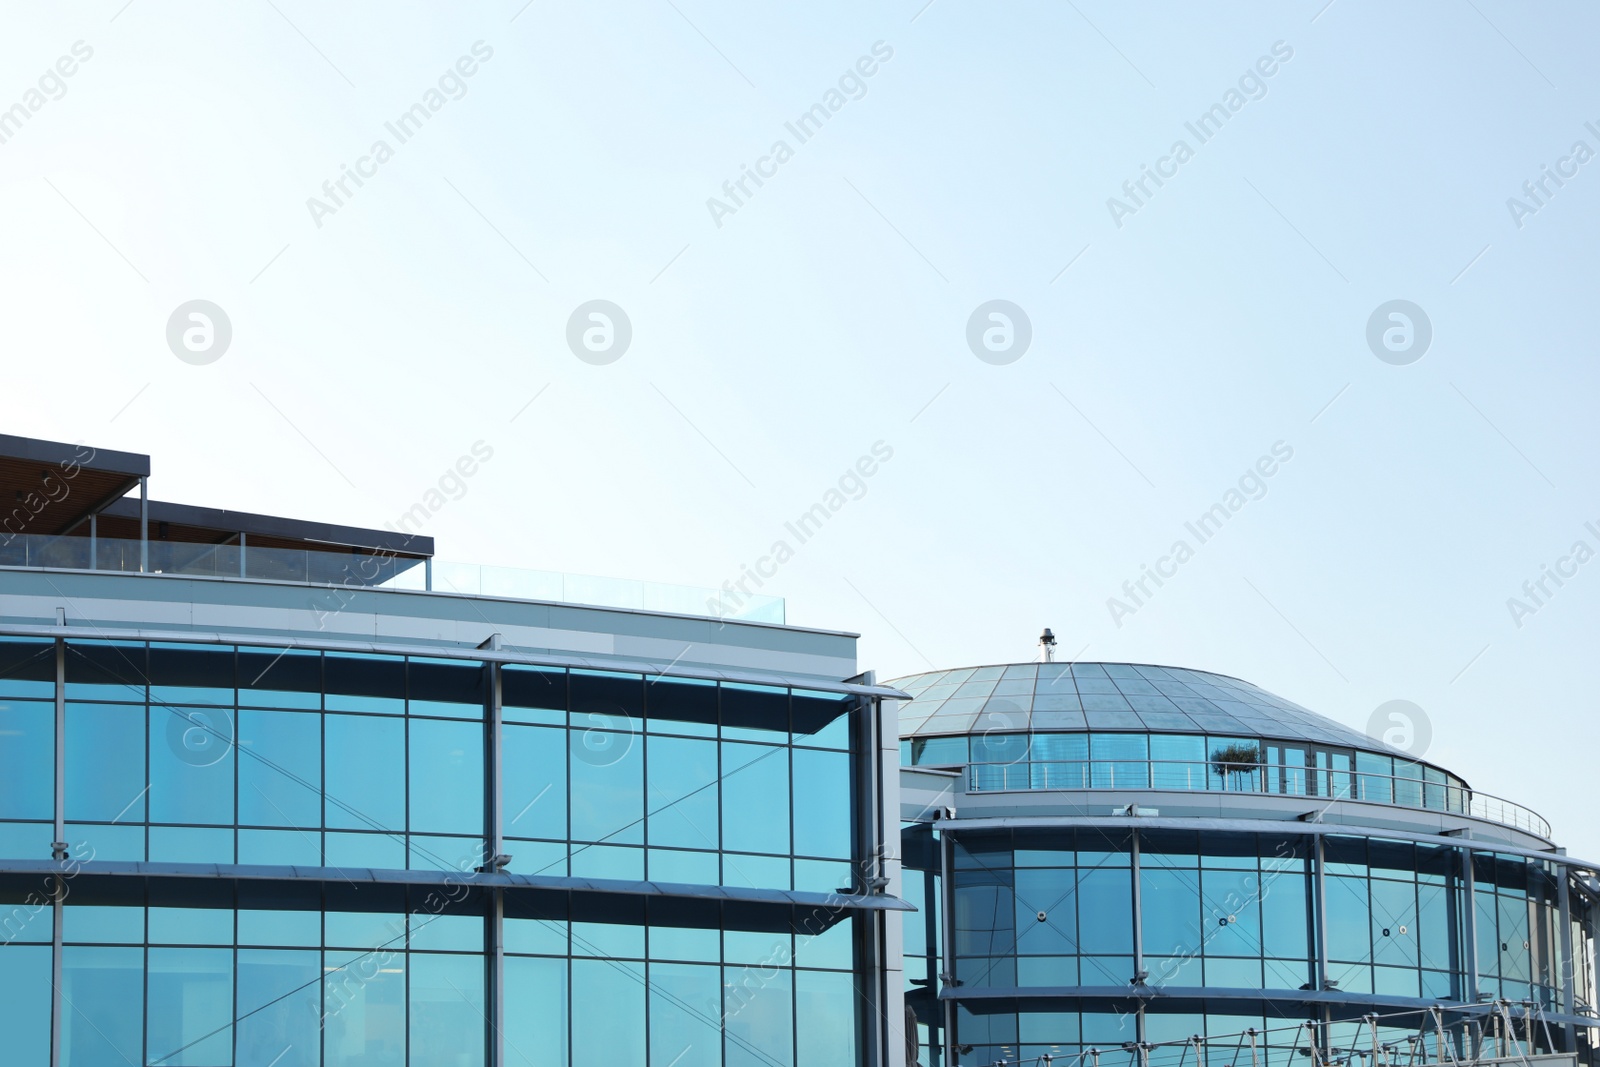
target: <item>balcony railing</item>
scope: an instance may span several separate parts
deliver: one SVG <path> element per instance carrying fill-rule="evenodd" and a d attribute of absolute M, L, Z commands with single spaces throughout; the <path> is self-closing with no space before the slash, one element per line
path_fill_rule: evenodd
<path fill-rule="evenodd" d="M 784 625 L 787 610 L 783 598 L 757 595 L 726 597 L 717 590 L 601 577 L 398 557 L 388 555 L 149 540 L 147 563 L 142 560 L 139 540 L 35 535 L 0 536 L 0 567 L 47 568 L 230 578 L 260 579 L 322 585 L 437 591 L 705 616 Z"/>
<path fill-rule="evenodd" d="M 1543 817 L 1521 805 L 1456 784 L 1426 781 L 1421 778 L 1356 771 L 1258 764 L 1163 760 L 1104 760 L 1039 762 L 1022 759 L 1014 762 L 973 763 L 967 766 L 968 792 L 1051 790 L 1143 789 L 1241 792 L 1339 800 L 1358 800 L 1466 815 L 1510 826 L 1548 839 L 1552 828 Z"/>
<path fill-rule="evenodd" d="M 425 560 L 392 556 L 218 544 L 152 540 L 146 543 L 131 539 L 15 535 L 8 538 L 0 536 L 0 566 L 137 573 L 142 572 L 194 576 L 248 578 L 325 585 L 377 585 L 390 581 L 411 568 L 420 569 Z M 148 562 L 142 567 L 141 544 L 147 544 Z"/>
<path fill-rule="evenodd" d="M 784 625 L 787 605 L 782 597 L 754 595 L 729 597 L 712 589 L 593 576 L 434 560 L 427 576 L 414 570 L 385 583 L 388 587 L 421 589 L 426 579 L 431 589 L 461 593 L 715 617 Z"/>

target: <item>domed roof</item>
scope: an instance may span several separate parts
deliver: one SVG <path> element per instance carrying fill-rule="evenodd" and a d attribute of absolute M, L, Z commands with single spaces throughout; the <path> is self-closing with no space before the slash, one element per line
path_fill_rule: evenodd
<path fill-rule="evenodd" d="M 1226 676 L 1190 669 L 1123 663 L 1034 663 L 927 672 L 888 682 L 915 698 L 899 708 L 901 738 L 964 734 L 982 731 L 1126 731 L 1156 733 L 1194 733 L 1287 740 L 1383 751 L 1383 744 L 1366 734 L 1319 715 L 1246 682 Z"/>

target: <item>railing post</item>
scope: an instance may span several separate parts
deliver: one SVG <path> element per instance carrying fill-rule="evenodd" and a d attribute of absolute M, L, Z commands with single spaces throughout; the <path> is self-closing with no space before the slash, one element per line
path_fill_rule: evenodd
<path fill-rule="evenodd" d="M 148 511 L 148 477 L 141 477 L 139 481 L 140 487 L 140 515 L 139 519 L 140 535 L 140 573 L 149 573 Z"/>

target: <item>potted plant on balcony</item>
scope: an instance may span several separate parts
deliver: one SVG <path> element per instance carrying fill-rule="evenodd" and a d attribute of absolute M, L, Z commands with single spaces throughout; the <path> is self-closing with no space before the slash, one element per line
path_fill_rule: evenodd
<path fill-rule="evenodd" d="M 1211 754 L 1211 768 L 1221 778 L 1223 789 L 1227 791 L 1230 775 L 1252 774 L 1260 764 L 1261 750 L 1258 744 L 1251 742 L 1233 742 L 1214 750 Z"/>

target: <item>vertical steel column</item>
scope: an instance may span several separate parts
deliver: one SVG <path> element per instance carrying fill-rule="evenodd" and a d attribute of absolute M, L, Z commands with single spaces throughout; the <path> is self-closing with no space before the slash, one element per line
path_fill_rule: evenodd
<path fill-rule="evenodd" d="M 98 512 L 90 515 L 89 524 L 89 551 L 90 559 L 89 570 L 97 570 L 97 522 Z"/>
<path fill-rule="evenodd" d="M 488 685 L 486 716 L 485 776 L 486 803 L 485 820 L 487 856 L 483 862 L 486 870 L 499 871 L 498 858 L 504 853 L 502 797 L 502 680 L 503 665 L 498 662 L 485 663 Z M 503 890 L 497 887 L 492 890 L 487 913 L 486 1003 L 489 1025 L 488 1039 L 489 1047 L 488 1067 L 501 1067 L 505 1063 L 504 1042 L 504 995 Z M 499 634 L 494 634 L 487 643 L 493 649 L 499 649 Z"/>
<path fill-rule="evenodd" d="M 1135 976 L 1145 972 L 1144 961 L 1142 926 L 1141 865 L 1139 832 L 1133 829 L 1130 833 L 1130 846 L 1132 925 L 1133 960 Z"/>
<path fill-rule="evenodd" d="M 140 573 L 149 573 L 148 514 L 148 477 L 141 477 L 139 481 L 140 487 Z"/>
<path fill-rule="evenodd" d="M 952 876 L 955 835 L 946 828 L 940 828 L 940 871 L 943 932 L 940 941 L 938 956 L 939 972 L 936 993 L 948 982 L 953 989 L 956 985 L 954 954 L 955 938 L 954 915 L 954 889 Z M 943 1063 L 949 1067 L 953 1067 L 959 1062 L 955 1033 L 955 1000 L 942 1000 L 945 1053 Z"/>
<path fill-rule="evenodd" d="M 1560 1010 L 1567 1015 L 1576 1015 L 1575 962 L 1571 931 L 1571 906 L 1568 868 L 1563 864 L 1557 868 L 1559 928 L 1559 944 L 1563 1002 Z M 1577 1037 L 1575 1024 L 1568 1023 L 1562 1026 L 1564 1051 L 1577 1052 Z"/>
<path fill-rule="evenodd" d="M 424 560 L 425 591 L 432 591 L 433 587 L 433 559 L 430 557 Z"/>
<path fill-rule="evenodd" d="M 59 637 L 54 641 L 55 663 L 54 773 L 54 833 L 52 849 L 54 859 L 65 859 L 65 834 L 64 821 L 65 793 L 64 781 L 65 775 L 65 638 Z M 57 627 L 64 627 L 66 623 L 65 608 L 61 607 L 57 609 Z"/>
<path fill-rule="evenodd" d="M 58 637 L 55 642 L 55 681 L 54 840 L 51 854 L 59 860 L 65 858 L 64 802 L 65 680 L 65 639 Z M 55 882 L 52 903 L 52 969 L 50 1066 L 59 1067 L 61 1056 L 62 1033 L 63 931 L 65 883 L 58 877 Z M 65 627 L 65 607 L 57 609 L 57 624 Z"/>
<path fill-rule="evenodd" d="M 1324 839 L 1320 833 L 1313 836 L 1313 905 L 1315 933 L 1316 970 L 1315 989 L 1327 990 L 1328 972 L 1326 912 L 1325 859 Z"/>
<path fill-rule="evenodd" d="M 247 569 L 246 560 L 248 548 L 247 534 L 241 530 L 239 537 L 239 567 L 238 576 L 242 578 L 247 577 Z"/>
<path fill-rule="evenodd" d="M 857 810 L 858 869 L 856 877 L 863 893 L 874 893 L 873 881 L 883 876 L 885 852 L 882 784 L 881 701 L 875 697 L 862 697 L 857 705 L 855 727 L 858 772 L 854 779 L 858 795 Z M 885 913 L 876 910 L 858 915 L 856 920 L 862 963 L 868 980 L 864 983 L 865 1030 L 862 1043 L 864 1067 L 883 1067 L 889 1062 L 888 1029 L 882 1010 L 887 996 L 883 928 Z M 868 671 L 850 680 L 865 685 L 875 685 L 875 673 Z"/>
<path fill-rule="evenodd" d="M 1478 968 L 1476 938 L 1476 918 L 1475 877 L 1472 852 L 1471 848 L 1461 847 L 1463 898 L 1463 932 L 1466 988 L 1462 999 L 1467 1003 L 1476 1003 L 1478 992 Z"/>
<path fill-rule="evenodd" d="M 1324 837 L 1321 833 L 1314 835 L 1314 878 L 1313 889 L 1316 931 L 1316 988 L 1320 991 L 1328 989 L 1328 962 L 1326 917 L 1325 844 Z M 1332 1059 L 1331 1005 L 1324 1005 L 1321 1011 L 1321 1025 L 1317 1028 L 1321 1059 L 1326 1063 Z"/>
<path fill-rule="evenodd" d="M 1141 862 L 1139 832 L 1135 829 L 1130 831 L 1130 854 L 1133 958 L 1134 976 L 1131 976 L 1130 987 L 1136 989 L 1144 984 L 1141 975 L 1145 974 L 1142 927 Z M 1140 995 L 1135 1015 L 1136 1029 L 1136 1040 L 1143 1048 L 1147 1032 L 1144 1000 Z M 1134 810 L 1130 803 L 1130 811 Z"/>

